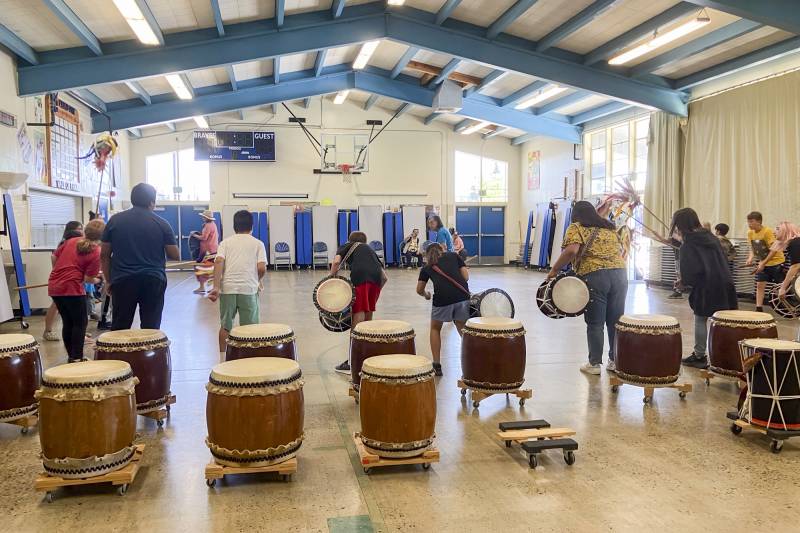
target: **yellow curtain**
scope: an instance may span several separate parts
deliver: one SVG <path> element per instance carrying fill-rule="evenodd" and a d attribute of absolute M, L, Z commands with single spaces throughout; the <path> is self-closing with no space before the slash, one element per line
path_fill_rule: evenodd
<path fill-rule="evenodd" d="M 682 130 L 686 123 L 685 119 L 659 111 L 652 115 L 650 120 L 648 142 L 648 174 L 645 189 L 644 204 L 647 208 L 644 213 L 644 224 L 666 238 L 669 230 L 663 224 L 670 225 L 672 213 L 682 206 L 682 174 L 684 154 L 684 140 Z"/>

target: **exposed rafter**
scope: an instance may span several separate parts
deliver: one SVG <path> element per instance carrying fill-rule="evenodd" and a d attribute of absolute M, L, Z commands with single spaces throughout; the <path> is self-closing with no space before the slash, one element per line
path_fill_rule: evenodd
<path fill-rule="evenodd" d="M 577 91 L 536 108 L 533 110 L 536 115 L 544 116 L 553 112 L 558 109 L 572 105 L 593 95 L 586 91 Z"/>
<path fill-rule="evenodd" d="M 617 102 L 615 101 L 588 110 L 573 116 L 570 121 L 573 124 L 579 125 L 589 121 L 604 117 L 631 107 L 631 105 L 623 102 Z"/>
<path fill-rule="evenodd" d="M 175 132 L 177 128 L 174 122 L 168 122 L 164 124 L 171 132 Z"/>
<path fill-rule="evenodd" d="M 514 146 L 520 145 L 524 143 L 534 139 L 536 135 L 532 134 L 526 134 L 516 137 L 511 140 L 511 145 Z"/>
<path fill-rule="evenodd" d="M 315 76 L 319 76 L 321 73 L 324 67 L 325 60 L 327 56 L 328 51 L 327 49 L 323 49 L 317 52 L 314 67 Z"/>
<path fill-rule="evenodd" d="M 450 76 L 458 67 L 461 61 L 460 59 L 454 58 L 449 61 L 434 78 L 431 82 L 431 84 L 435 85 L 439 84 Z"/>
<path fill-rule="evenodd" d="M 410 45 L 395 65 L 391 72 L 390 77 L 395 78 L 400 75 L 419 50 L 418 48 L 411 46 Z"/>
<path fill-rule="evenodd" d="M 537 42 L 536 50 L 542 52 L 554 46 L 592 21 L 603 14 L 617 2 L 621 0 L 595 0 L 592 4 L 549 33 Z"/>
<path fill-rule="evenodd" d="M 307 97 L 302 100 L 302 107 L 308 109 L 310 105 L 310 102 L 311 98 L 309 97 Z M 337 91 L 339 90 L 338 88 Z"/>
<path fill-rule="evenodd" d="M 450 16 L 455 9 L 460 4 L 462 0 L 447 0 L 437 13 L 435 21 L 436 25 L 442 25 Z"/>
<path fill-rule="evenodd" d="M 498 36 L 510 25 L 518 18 L 534 5 L 539 0 L 517 0 L 514 4 L 505 11 L 498 19 L 493 22 L 487 30 L 486 38 L 490 39 L 494 39 Z"/>
<path fill-rule="evenodd" d="M 273 75 L 274 83 L 276 84 L 280 82 L 280 57 L 275 57 L 273 60 Z"/>
<path fill-rule="evenodd" d="M 504 107 L 510 107 L 515 105 L 532 96 L 550 84 L 546 81 L 538 80 L 518 90 L 512 94 L 504 98 L 503 99 L 501 105 Z"/>
<path fill-rule="evenodd" d="M 233 65 L 229 64 L 226 68 L 232 90 L 236 91 L 238 88 L 238 84 L 236 78 L 235 71 Z"/>
<path fill-rule="evenodd" d="M 400 116 L 409 112 L 412 107 L 412 104 L 408 103 L 404 103 L 395 111 L 395 115 Z"/>
<path fill-rule="evenodd" d="M 274 115 L 276 115 L 278 111 L 278 103 L 274 103 L 269 106 L 270 108 L 270 112 Z"/>
<path fill-rule="evenodd" d="M 439 77 L 444 70 L 447 69 L 447 65 L 443 68 L 417 61 L 410 61 L 407 66 L 407 69 L 421 72 L 431 77 L 430 80 L 434 80 L 434 78 Z M 473 76 L 456 72 L 450 72 L 447 77 L 451 80 L 459 83 L 463 86 L 470 86 L 482 83 L 483 79 Z M 425 85 L 426 83 L 423 76 L 421 83 Z"/>
<path fill-rule="evenodd" d="M 796 34 L 800 33 L 800 9 L 796 0 L 687 0 L 698 6 L 711 8 L 777 28 Z"/>
<path fill-rule="evenodd" d="M 460 133 L 469 127 L 474 121 L 470 119 L 464 119 L 459 122 L 453 126 L 453 131 L 456 133 Z"/>
<path fill-rule="evenodd" d="M 285 18 L 285 0 L 275 0 L 275 12 L 276 25 L 279 29 L 283 26 Z"/>
<path fill-rule="evenodd" d="M 44 4 L 78 37 L 95 55 L 102 55 L 103 51 L 100 43 L 94 34 L 63 0 L 43 0 Z"/>
<path fill-rule="evenodd" d="M 159 25 L 156 19 L 146 1 L 147 0 L 134 0 L 139 8 L 145 20 L 158 40 L 160 45 L 163 46 L 165 42 L 163 34 Z"/>
<path fill-rule="evenodd" d="M 245 119 L 244 110 L 241 109 L 237 111 L 238 117 L 240 121 L 244 121 Z"/>
<path fill-rule="evenodd" d="M 442 113 L 432 113 L 425 117 L 423 121 L 425 125 L 429 125 L 436 120 L 444 116 L 446 114 Z"/>
<path fill-rule="evenodd" d="M 332 15 L 334 19 L 341 17 L 345 6 L 346 0 L 333 0 L 331 9 Z"/>
<path fill-rule="evenodd" d="M 141 129 L 137 128 L 128 128 L 128 135 L 133 138 L 141 138 L 142 134 Z"/>
<path fill-rule="evenodd" d="M 182 73 L 177 74 L 179 75 L 186 87 L 193 97 L 195 96 L 195 89 L 187 75 L 188 74 Z"/>
<path fill-rule="evenodd" d="M 497 126 L 499 127 L 495 127 L 493 131 L 483 134 L 482 137 L 485 140 L 487 140 L 494 137 L 499 135 L 509 130 L 510 128 L 502 126 Z"/>
<path fill-rule="evenodd" d="M 21 39 L 13 32 L 5 26 L 0 23 L 0 43 L 16 55 L 33 65 L 39 64 L 38 54 L 26 42 Z"/>
<path fill-rule="evenodd" d="M 151 104 L 151 98 L 148 92 L 143 88 L 139 82 L 134 80 L 124 82 L 130 88 L 144 104 L 149 105 Z"/>
<path fill-rule="evenodd" d="M 222 18 L 220 9 L 219 0 L 211 0 L 211 5 L 218 34 L 221 37 L 225 35 L 225 30 Z"/>
<path fill-rule="evenodd" d="M 370 96 L 364 105 L 364 110 L 368 110 L 376 103 L 379 98 L 377 95 L 370 95 Z"/>
<path fill-rule="evenodd" d="M 87 106 L 96 111 L 103 113 L 107 111 L 106 103 L 96 95 L 88 89 L 83 88 L 72 91 L 73 95 Z"/>
<path fill-rule="evenodd" d="M 467 92 L 468 95 L 474 92 L 480 93 L 484 89 L 499 79 L 507 73 L 506 71 L 499 70 L 495 70 L 489 74 L 481 80 L 481 81 L 476 87 L 468 89 Z"/>

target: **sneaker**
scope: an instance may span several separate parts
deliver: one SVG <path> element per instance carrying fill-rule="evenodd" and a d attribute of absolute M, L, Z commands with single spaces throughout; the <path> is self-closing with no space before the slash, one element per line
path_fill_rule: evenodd
<path fill-rule="evenodd" d="M 349 363 L 349 361 L 345 360 L 345 361 L 335 367 L 335 371 L 341 373 L 350 375 L 349 374 L 351 373 L 351 369 Z"/>
<path fill-rule="evenodd" d="M 436 376 L 443 376 L 442 368 L 440 363 L 435 363 L 435 362 L 432 364 L 434 372 Z"/>
<path fill-rule="evenodd" d="M 682 359 L 682 364 L 688 366 L 701 369 L 704 369 L 708 367 L 708 363 L 707 359 L 705 355 L 700 356 L 693 352 L 690 356 Z"/>
<path fill-rule="evenodd" d="M 682 293 L 679 291 L 674 291 L 667 297 L 670 299 L 682 299 Z"/>
<path fill-rule="evenodd" d="M 55 332 L 51 331 L 45 331 L 43 334 L 43 339 L 49 341 L 60 341 L 61 339 L 59 335 Z"/>
<path fill-rule="evenodd" d="M 593 365 L 593 364 L 587 362 L 580 366 L 580 371 L 592 375 L 599 375 L 601 372 L 601 365 L 597 364 Z"/>
<path fill-rule="evenodd" d="M 206 290 L 204 289 L 198 288 L 192 291 L 194 292 L 192 293 L 197 294 L 205 294 L 206 292 Z"/>
<path fill-rule="evenodd" d="M 110 330 L 111 328 L 111 323 L 106 320 L 100 320 L 97 325 L 97 330 Z"/>
<path fill-rule="evenodd" d="M 89 359 L 83 358 L 78 358 L 74 359 L 70 358 L 68 359 L 68 363 L 86 362 Z"/>
<path fill-rule="evenodd" d="M 756 306 L 755 311 L 758 312 L 763 312 L 763 306 Z"/>
<path fill-rule="evenodd" d="M 606 366 L 606 372 L 615 373 L 616 373 L 616 368 L 615 361 L 610 359 L 607 363 Z"/>

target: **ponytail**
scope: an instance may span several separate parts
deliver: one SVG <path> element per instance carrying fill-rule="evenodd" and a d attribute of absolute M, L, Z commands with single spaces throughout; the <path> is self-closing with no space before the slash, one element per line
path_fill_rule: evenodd
<path fill-rule="evenodd" d="M 85 255 L 93 252 L 98 246 L 105 227 L 105 222 L 101 219 L 95 219 L 86 224 L 84 231 L 84 236 L 77 244 L 77 252 L 81 255 Z"/>
<path fill-rule="evenodd" d="M 439 259 L 444 255 L 444 251 L 441 245 L 437 243 L 431 243 L 428 247 L 425 253 L 426 259 L 426 263 L 431 266 L 437 264 Z"/>

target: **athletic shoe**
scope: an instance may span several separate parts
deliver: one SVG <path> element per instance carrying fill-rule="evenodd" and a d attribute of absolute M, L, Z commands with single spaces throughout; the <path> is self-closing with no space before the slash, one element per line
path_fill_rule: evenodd
<path fill-rule="evenodd" d="M 60 341 L 61 337 L 55 332 L 51 331 L 45 331 L 43 334 L 43 339 L 49 341 Z"/>
<path fill-rule="evenodd" d="M 758 312 L 763 312 L 763 306 L 756 306 L 755 311 Z"/>
<path fill-rule="evenodd" d="M 601 365 L 599 364 L 592 365 L 592 364 L 587 362 L 580 366 L 580 371 L 592 375 L 599 375 L 601 372 Z"/>
<path fill-rule="evenodd" d="M 432 363 L 433 369 L 436 376 L 443 376 L 442 368 L 440 363 L 434 363 L 436 362 Z"/>
<path fill-rule="evenodd" d="M 106 320 L 100 320 L 97 325 L 97 330 L 111 330 L 111 323 Z"/>
<path fill-rule="evenodd" d="M 349 374 L 351 373 L 351 369 L 349 363 L 349 361 L 345 360 L 345 361 L 335 367 L 335 371 L 341 373 L 350 375 Z"/>
<path fill-rule="evenodd" d="M 682 364 L 688 366 L 701 369 L 704 369 L 708 367 L 708 363 L 707 359 L 705 355 L 700 356 L 693 352 L 690 356 L 682 359 Z"/>
<path fill-rule="evenodd" d="M 606 372 L 615 373 L 616 373 L 616 368 L 615 361 L 610 359 L 606 364 Z"/>
<path fill-rule="evenodd" d="M 674 292 L 667 297 L 670 299 L 682 299 L 682 293 L 679 291 L 672 291 Z"/>
<path fill-rule="evenodd" d="M 192 293 L 197 294 L 205 294 L 207 290 L 198 288 L 192 291 L 194 292 Z"/>

